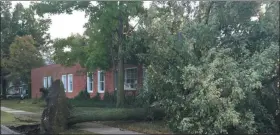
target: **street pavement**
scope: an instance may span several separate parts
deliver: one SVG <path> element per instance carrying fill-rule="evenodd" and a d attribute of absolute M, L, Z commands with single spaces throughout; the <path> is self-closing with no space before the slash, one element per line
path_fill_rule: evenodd
<path fill-rule="evenodd" d="M 8 134 L 20 134 L 16 132 L 14 131 L 13 131 L 7 127 L 3 125 L 1 125 L 1 135 Z"/>

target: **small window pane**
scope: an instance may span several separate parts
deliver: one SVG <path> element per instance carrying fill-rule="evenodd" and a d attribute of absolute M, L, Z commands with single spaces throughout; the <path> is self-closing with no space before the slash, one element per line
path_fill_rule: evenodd
<path fill-rule="evenodd" d="M 126 69 L 125 72 L 125 84 L 126 82 L 125 86 L 131 88 L 135 89 L 137 86 L 137 68 L 134 68 L 130 69 Z"/>

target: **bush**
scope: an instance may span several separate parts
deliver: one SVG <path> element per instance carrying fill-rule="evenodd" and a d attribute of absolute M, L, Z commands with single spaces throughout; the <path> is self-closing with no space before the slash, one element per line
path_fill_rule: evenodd
<path fill-rule="evenodd" d="M 68 100 L 69 104 L 73 105 L 71 106 L 80 107 L 91 107 L 106 108 L 114 108 L 115 106 L 115 104 L 114 103 L 110 103 L 106 102 L 93 100 L 94 99 L 85 100 L 69 99 Z"/>
<path fill-rule="evenodd" d="M 108 93 L 110 92 L 105 92 L 104 96 L 103 101 L 104 102 L 114 103 L 115 101 L 115 97 L 114 96 L 116 95 L 112 94 Z"/>
<path fill-rule="evenodd" d="M 140 89 L 139 92 L 139 93 L 135 98 L 135 100 L 134 105 L 140 107 L 148 107 L 153 103 L 156 101 L 154 94 L 154 93 L 151 92 L 153 91 L 149 91 L 144 89 Z"/>
<path fill-rule="evenodd" d="M 100 98 L 100 94 L 98 93 L 92 98 L 91 99 L 91 100 L 96 101 L 100 101 L 101 99 Z"/>
<path fill-rule="evenodd" d="M 135 95 L 125 95 L 125 105 L 135 105 L 135 100 L 136 102 L 135 98 L 136 99 Z"/>
<path fill-rule="evenodd" d="M 86 91 L 88 90 L 81 90 L 77 96 L 73 98 L 78 100 L 80 99 L 81 100 L 86 100 L 90 99 L 90 94 Z"/>

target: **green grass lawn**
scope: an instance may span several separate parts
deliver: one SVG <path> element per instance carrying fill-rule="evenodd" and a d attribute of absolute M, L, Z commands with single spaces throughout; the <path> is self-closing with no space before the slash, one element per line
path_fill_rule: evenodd
<path fill-rule="evenodd" d="M 15 126 L 20 125 L 29 124 L 28 122 L 24 122 L 17 119 L 16 118 L 14 115 L 6 112 L 1 111 L 1 123 L 2 125 L 11 126 Z"/>
<path fill-rule="evenodd" d="M 23 117 L 22 115 L 20 119 L 16 118 L 16 116 L 12 114 L 5 112 L 1 111 L 1 124 L 7 126 L 16 126 L 32 124 L 35 122 L 33 121 L 38 121 L 33 119 L 32 118 L 32 122 L 31 119 L 29 117 L 23 118 Z M 59 134 L 94 134 L 94 133 L 82 130 L 80 130 L 74 127 L 72 129 L 72 127 L 67 130 Z"/>
<path fill-rule="evenodd" d="M 35 101 L 37 100 L 32 99 L 17 100 L 15 99 L 13 100 L 1 100 L 1 106 L 2 106 L 18 110 L 23 110 L 25 111 L 38 113 L 43 111 L 44 108 L 43 108 L 45 104 L 45 102 L 41 100 L 39 101 L 38 99 L 36 103 Z"/>
<path fill-rule="evenodd" d="M 85 134 L 98 135 L 98 134 L 86 131 L 77 129 L 78 128 L 73 128 L 69 129 L 59 134 Z"/>
<path fill-rule="evenodd" d="M 132 131 L 148 134 L 172 134 L 172 133 L 169 129 L 165 123 L 166 122 L 160 121 L 149 121 L 151 122 L 145 121 L 140 122 L 130 121 L 101 121 L 103 122 L 99 122 L 99 123 L 110 126 L 115 127 Z"/>
<path fill-rule="evenodd" d="M 171 133 L 166 125 L 163 121 L 157 121 L 149 122 L 145 121 L 141 122 L 129 121 L 106 121 L 108 118 L 114 120 L 115 117 L 120 117 L 118 116 L 114 116 L 121 113 L 132 113 L 136 111 L 132 108 L 128 109 L 128 108 L 124 109 L 112 108 L 107 107 L 103 108 L 97 107 L 79 107 L 75 106 L 72 112 L 74 116 L 75 115 L 79 115 L 80 119 L 88 119 L 97 118 L 101 120 L 106 120 L 99 123 L 101 123 L 110 126 L 134 131 L 143 133 L 152 134 L 164 134 Z M 1 102 L 1 106 L 2 106 L 14 109 L 21 110 L 38 113 L 40 115 L 44 108 L 45 102 L 41 100 L 34 103 L 34 99 L 27 99 L 23 100 L 2 100 Z M 28 122 L 33 121 L 33 122 L 37 120 L 39 122 L 39 117 L 17 117 L 17 120 L 13 115 L 3 112 L 3 119 L 2 116 L 2 112 L 1 115 L 1 123 L 11 124 L 14 123 L 21 124 L 25 124 Z M 73 134 L 77 133 L 86 134 L 92 134 L 92 133 L 85 131 L 77 130 L 79 129 L 72 128 L 62 133 L 63 134 Z M 134 114 L 136 115 L 130 116 L 137 118 L 138 114 Z M 142 112 L 139 109 L 139 113 L 145 113 L 143 112 Z M 125 116 L 121 116 L 125 119 L 127 119 Z"/>

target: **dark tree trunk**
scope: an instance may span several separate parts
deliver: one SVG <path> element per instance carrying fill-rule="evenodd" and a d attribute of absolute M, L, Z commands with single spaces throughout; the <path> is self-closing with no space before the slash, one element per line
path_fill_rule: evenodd
<path fill-rule="evenodd" d="M 119 17 L 119 21 L 118 38 L 118 59 L 119 57 L 118 62 L 118 80 L 117 97 L 117 102 L 116 107 L 123 107 L 124 103 L 124 64 L 123 47 L 123 41 L 122 43 L 123 37 L 123 20 L 122 15 L 121 13 Z"/>

